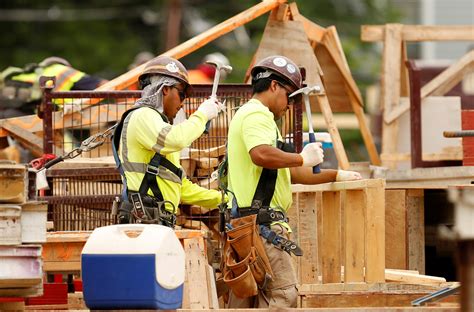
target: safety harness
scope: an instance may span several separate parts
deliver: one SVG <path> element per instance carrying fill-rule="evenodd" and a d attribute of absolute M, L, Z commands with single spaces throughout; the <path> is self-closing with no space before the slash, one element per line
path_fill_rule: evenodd
<path fill-rule="evenodd" d="M 297 256 L 302 256 L 303 254 L 302 250 L 296 243 L 281 236 L 270 229 L 271 223 L 279 221 L 289 222 L 284 212 L 271 208 L 270 203 L 273 196 L 278 175 L 278 169 L 273 169 L 263 168 L 250 207 L 240 207 L 239 208 L 234 195 L 234 199 L 231 212 L 232 217 L 235 218 L 243 217 L 255 214 L 257 215 L 256 221 L 259 226 L 261 236 L 265 238 L 268 242 L 273 244 L 277 247 L 289 253 L 293 253 Z M 292 145 L 282 142 L 277 140 L 277 148 L 284 151 L 294 151 Z"/>
<path fill-rule="evenodd" d="M 119 223 L 127 223 L 131 222 L 130 214 L 132 214 L 138 223 L 157 223 L 171 227 L 174 227 L 176 220 L 175 212 L 176 208 L 172 202 L 165 200 L 161 191 L 158 185 L 156 177 L 160 174 L 160 170 L 166 169 L 181 179 L 183 175 L 182 169 L 177 167 L 163 155 L 156 152 L 146 167 L 146 171 L 138 191 L 132 191 L 128 190 L 126 178 L 124 170 L 118 154 L 122 129 L 125 120 L 128 115 L 135 110 L 142 107 L 138 106 L 130 109 L 125 112 L 116 128 L 112 139 L 113 143 L 112 146 L 114 158 L 118 169 L 123 179 L 122 199 L 118 215 Z M 165 203 L 170 205 L 174 208 L 172 213 L 165 209 Z M 167 117 L 155 109 L 159 113 L 163 120 L 168 121 Z M 148 195 L 148 190 L 152 190 L 153 196 Z"/>

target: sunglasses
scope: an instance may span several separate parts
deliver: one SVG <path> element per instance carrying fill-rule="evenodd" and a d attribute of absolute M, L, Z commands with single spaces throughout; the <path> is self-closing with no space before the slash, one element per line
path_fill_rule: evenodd
<path fill-rule="evenodd" d="M 186 94 L 184 90 L 182 90 L 175 86 L 171 86 L 174 88 L 178 91 L 179 97 L 181 101 L 181 102 L 185 100 L 186 98 Z"/>
<path fill-rule="evenodd" d="M 275 80 L 275 82 L 279 85 L 284 89 L 285 89 L 286 93 L 286 94 L 288 105 L 293 105 L 295 103 L 295 99 L 294 97 L 290 97 L 290 96 L 292 92 L 288 90 L 285 86 L 286 85 L 284 85 L 278 81 Z"/>

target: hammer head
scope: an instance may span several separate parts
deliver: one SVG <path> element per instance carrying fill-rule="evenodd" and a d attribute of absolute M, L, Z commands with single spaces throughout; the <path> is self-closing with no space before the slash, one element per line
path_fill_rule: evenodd
<path fill-rule="evenodd" d="M 230 73 L 232 71 L 232 67 L 229 65 L 225 65 L 217 61 L 206 61 L 206 63 L 212 65 L 216 67 L 216 70 L 220 72 L 222 70 L 226 72 L 226 73 Z"/>
<path fill-rule="evenodd" d="M 313 86 L 307 86 L 299 89 L 292 93 L 290 96 L 291 97 L 295 96 L 299 94 L 304 94 L 308 95 L 314 93 L 320 93 L 321 91 L 321 89 L 319 85 L 315 85 Z"/>

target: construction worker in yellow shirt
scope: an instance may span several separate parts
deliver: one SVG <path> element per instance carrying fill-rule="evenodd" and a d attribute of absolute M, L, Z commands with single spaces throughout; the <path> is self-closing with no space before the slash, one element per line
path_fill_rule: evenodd
<path fill-rule="evenodd" d="M 231 192 L 231 210 L 232 218 L 240 218 L 257 214 L 256 222 L 273 275 L 262 285 L 258 285 L 258 295 L 243 298 L 231 293 L 229 301 L 229 308 L 252 308 L 282 307 L 295 308 L 297 303 L 296 274 L 292 263 L 291 254 L 301 256 L 303 252 L 290 238 L 291 229 L 285 214 L 292 204 L 291 183 L 314 184 L 347 180 L 356 180 L 362 178 L 358 172 L 327 169 L 313 175 L 312 167 L 322 162 L 324 157 L 321 143 L 308 143 L 300 153 L 295 153 L 283 140 L 279 129 L 275 121 L 284 116 L 287 110 L 296 101 L 288 96 L 302 87 L 302 77 L 299 69 L 293 61 L 283 56 L 275 55 L 262 59 L 251 69 L 253 97 L 238 110 L 230 123 L 228 137 L 228 188 Z M 239 241 L 239 237 L 233 237 L 232 240 Z M 233 281 L 237 281 L 239 277 L 235 275 Z M 243 260 L 235 258 L 235 263 Z M 240 250 L 234 250 L 236 255 Z"/>
<path fill-rule="evenodd" d="M 116 158 L 124 185 L 124 190 L 118 216 L 120 223 L 138 222 L 147 223 L 157 223 L 173 227 L 180 203 L 199 205 L 209 209 L 216 209 L 222 200 L 220 191 L 204 189 L 188 180 L 184 171 L 180 165 L 180 151 L 187 147 L 203 133 L 207 121 L 214 119 L 223 108 L 222 104 L 211 98 L 205 100 L 189 118 L 181 123 L 173 126 L 173 120 L 183 105 L 184 99 L 192 94 L 192 87 L 189 83 L 187 69 L 177 60 L 163 55 L 148 62 L 139 78 L 139 85 L 143 89 L 142 96 L 133 107 L 124 113 L 115 131 L 113 142 Z"/>

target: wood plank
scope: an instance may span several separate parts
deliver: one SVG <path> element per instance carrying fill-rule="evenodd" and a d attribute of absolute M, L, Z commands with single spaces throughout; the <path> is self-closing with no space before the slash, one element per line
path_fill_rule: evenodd
<path fill-rule="evenodd" d="M 293 2 L 289 4 L 293 19 L 302 23 L 304 28 L 304 30 L 307 35 L 309 40 L 317 42 L 321 42 L 326 32 L 326 29 L 309 20 L 305 17 L 299 13 L 296 2 Z"/>
<path fill-rule="evenodd" d="M 417 25 L 403 25 L 402 38 L 405 41 L 474 41 L 474 33 L 472 25 L 445 25 L 439 26 Z M 361 41 L 368 42 L 383 41 L 386 35 L 385 30 L 386 30 L 385 25 L 361 25 Z"/>
<path fill-rule="evenodd" d="M 385 186 L 385 179 L 363 179 L 361 180 L 350 181 L 338 182 L 333 182 L 320 184 L 310 185 L 296 184 L 292 184 L 292 192 L 306 192 L 329 191 L 334 191 L 349 190 L 369 188 L 379 188 Z"/>
<path fill-rule="evenodd" d="M 374 170 L 374 177 L 386 179 L 387 183 L 386 188 L 395 189 L 447 189 L 449 185 L 470 184 L 472 180 L 474 180 L 474 166 L 451 166 L 449 167 L 419 168 L 404 170 Z"/>
<path fill-rule="evenodd" d="M 401 36 L 402 28 L 402 24 L 387 24 L 385 31 L 384 45 L 383 49 L 381 87 L 382 109 L 384 113 L 384 121 L 392 110 L 396 108 L 399 103 L 400 77 L 401 56 L 402 40 Z M 383 124 L 382 141 L 382 153 L 387 154 L 396 153 L 396 142 L 398 142 L 398 123 L 395 121 L 389 125 L 385 123 Z"/>
<path fill-rule="evenodd" d="M 335 26 L 331 26 L 327 28 L 325 36 L 323 38 L 322 43 L 327 49 L 332 59 L 334 64 L 338 71 L 342 76 L 346 84 L 349 88 L 349 90 L 353 95 L 357 101 L 358 105 L 363 106 L 363 102 L 362 97 L 358 88 L 352 76 L 346 59 L 344 53 L 340 44 L 339 38 Z"/>
<path fill-rule="evenodd" d="M 219 307 L 219 303 L 218 299 L 217 294 L 216 280 L 214 275 L 214 271 L 211 265 L 207 265 L 208 277 L 207 279 L 208 283 L 207 287 L 208 291 L 210 307 L 210 309 L 218 309 Z"/>
<path fill-rule="evenodd" d="M 407 244 L 406 229 L 407 225 L 406 204 L 406 190 L 385 190 L 385 256 L 386 268 L 397 269 L 405 269 L 408 267 L 407 260 Z"/>
<path fill-rule="evenodd" d="M 11 288 L 21 288 L 36 287 L 40 284 L 42 288 L 42 278 L 6 278 L 0 277 L 0 289 Z"/>
<path fill-rule="evenodd" d="M 316 207 L 317 195 L 322 196 L 317 192 L 312 192 L 310 193 L 298 193 L 298 215 L 299 219 L 298 226 L 298 243 L 305 255 L 299 259 L 299 283 L 317 283 L 318 281 L 318 234 L 317 211 L 320 207 Z"/>
<path fill-rule="evenodd" d="M 183 292 L 186 298 L 186 301 L 183 297 L 183 307 L 194 309 L 210 309 L 208 282 L 207 281 L 208 277 L 207 266 L 208 266 L 207 259 L 205 252 L 204 242 L 202 238 L 192 238 L 190 239 L 184 239 L 184 248 L 186 255 L 186 277 Z"/>
<path fill-rule="evenodd" d="M 345 192 L 346 196 L 344 208 L 344 244 L 345 248 L 344 271 L 344 283 L 357 282 L 364 282 L 365 248 L 366 247 L 364 243 L 365 239 L 364 222 L 365 224 L 365 212 L 366 200 L 364 190 L 349 190 Z"/>
<path fill-rule="evenodd" d="M 404 292 L 396 293 L 352 292 L 354 293 L 349 293 L 323 294 L 319 293 L 315 295 L 309 295 L 302 297 L 302 308 L 328 308 L 340 308 L 345 307 L 353 309 L 356 308 L 361 308 L 367 311 L 370 311 L 369 306 L 375 309 L 372 311 L 382 311 L 386 312 L 397 311 L 409 311 L 407 307 L 411 307 L 411 302 L 416 299 L 429 294 L 429 292 L 414 292 L 408 293 Z M 459 303 L 459 296 L 455 295 L 448 297 L 442 302 L 450 302 Z M 457 311 L 459 308 L 459 304 L 445 308 L 443 311 Z M 412 311 L 418 311 L 419 307 L 415 307 Z M 427 311 L 431 311 L 432 307 L 424 309 Z"/>
<path fill-rule="evenodd" d="M 443 96 L 448 92 L 462 80 L 466 74 L 471 73 L 474 69 L 474 50 L 471 50 L 464 55 L 458 60 L 426 84 L 421 88 L 421 97 L 422 99 L 428 96 Z"/>
<path fill-rule="evenodd" d="M 223 145 L 219 146 L 206 149 L 198 149 L 190 148 L 189 151 L 189 157 L 192 158 L 209 158 L 207 157 L 216 158 L 225 155 L 226 151 L 226 145 Z"/>
<path fill-rule="evenodd" d="M 324 94 L 318 94 L 317 97 L 320 108 L 322 113 L 324 117 L 328 128 L 328 132 L 330 133 L 334 150 L 338 161 L 338 165 L 341 169 L 346 170 L 349 168 L 349 163 L 337 126 L 335 123 L 331 109 L 329 104 L 328 99 Z"/>
<path fill-rule="evenodd" d="M 464 76 L 474 70 L 474 51 L 470 51 L 438 75 L 423 86 L 420 91 L 421 93 L 422 105 L 428 97 L 443 96 L 448 92 L 464 78 Z M 390 123 L 401 116 L 404 113 L 409 110 L 410 102 L 408 98 L 400 98 L 400 104 L 385 116 L 384 117 L 384 122 Z"/>
<path fill-rule="evenodd" d="M 385 195 L 384 188 L 368 188 L 364 190 L 366 198 L 365 239 L 365 250 L 366 254 L 365 261 L 366 268 L 365 273 L 365 281 L 369 283 L 385 281 L 384 271 L 385 267 Z"/>
<path fill-rule="evenodd" d="M 198 158 L 193 160 L 197 161 L 196 162 L 196 166 L 197 168 L 206 169 L 212 169 L 217 167 L 219 163 L 219 160 L 216 158 Z"/>
<path fill-rule="evenodd" d="M 28 150 L 30 150 L 35 157 L 39 157 L 43 155 L 43 140 L 38 136 L 22 128 L 17 125 L 11 123 L 11 122 L 6 121 L 1 124 L 2 128 L 10 135 L 21 142 L 22 145 L 26 146 Z"/>
<path fill-rule="evenodd" d="M 323 229 L 322 236 L 322 247 L 321 251 L 322 263 L 322 284 L 331 283 L 339 283 L 341 279 L 341 213 L 340 196 L 340 192 L 323 192 L 322 197 L 322 225 Z"/>
<path fill-rule="evenodd" d="M 432 283 L 437 284 L 446 282 L 446 279 L 441 277 L 422 275 L 409 272 L 405 272 L 397 271 L 386 269 L 385 272 L 385 280 L 393 282 L 400 282 L 412 284 L 428 284 Z"/>
<path fill-rule="evenodd" d="M 424 192 L 421 188 L 420 190 L 407 190 L 407 228 L 408 250 L 408 269 L 412 270 L 416 270 L 423 274 L 425 273 L 425 250 L 424 248 L 425 244 L 424 221 Z"/>
<path fill-rule="evenodd" d="M 350 292 L 392 292 L 399 293 L 406 292 L 404 293 L 413 292 L 433 292 L 440 289 L 450 287 L 455 287 L 461 284 L 458 282 L 446 282 L 423 284 L 408 284 L 392 282 L 385 282 L 381 283 L 343 283 L 321 284 L 307 284 L 297 285 L 299 295 L 308 295 L 321 293 Z M 395 273 L 401 270 L 393 270 Z"/>
<path fill-rule="evenodd" d="M 4 204 L 7 203 L 13 203 L 20 204 L 25 202 L 28 198 L 28 172 L 27 167 L 24 163 L 23 165 L 18 164 L 2 163 L 0 166 L 0 202 Z"/>
<path fill-rule="evenodd" d="M 268 1 L 263 1 L 248 9 L 228 19 L 181 44 L 174 48 L 162 54 L 168 56 L 178 59 L 200 48 L 210 42 L 220 37 L 249 22 L 275 8 L 287 1 L 281 0 L 266 0 Z M 137 78 L 143 71 L 147 63 L 145 63 L 114 79 L 96 89 L 97 90 L 121 90 L 126 89 L 133 85 L 137 82 Z"/>

